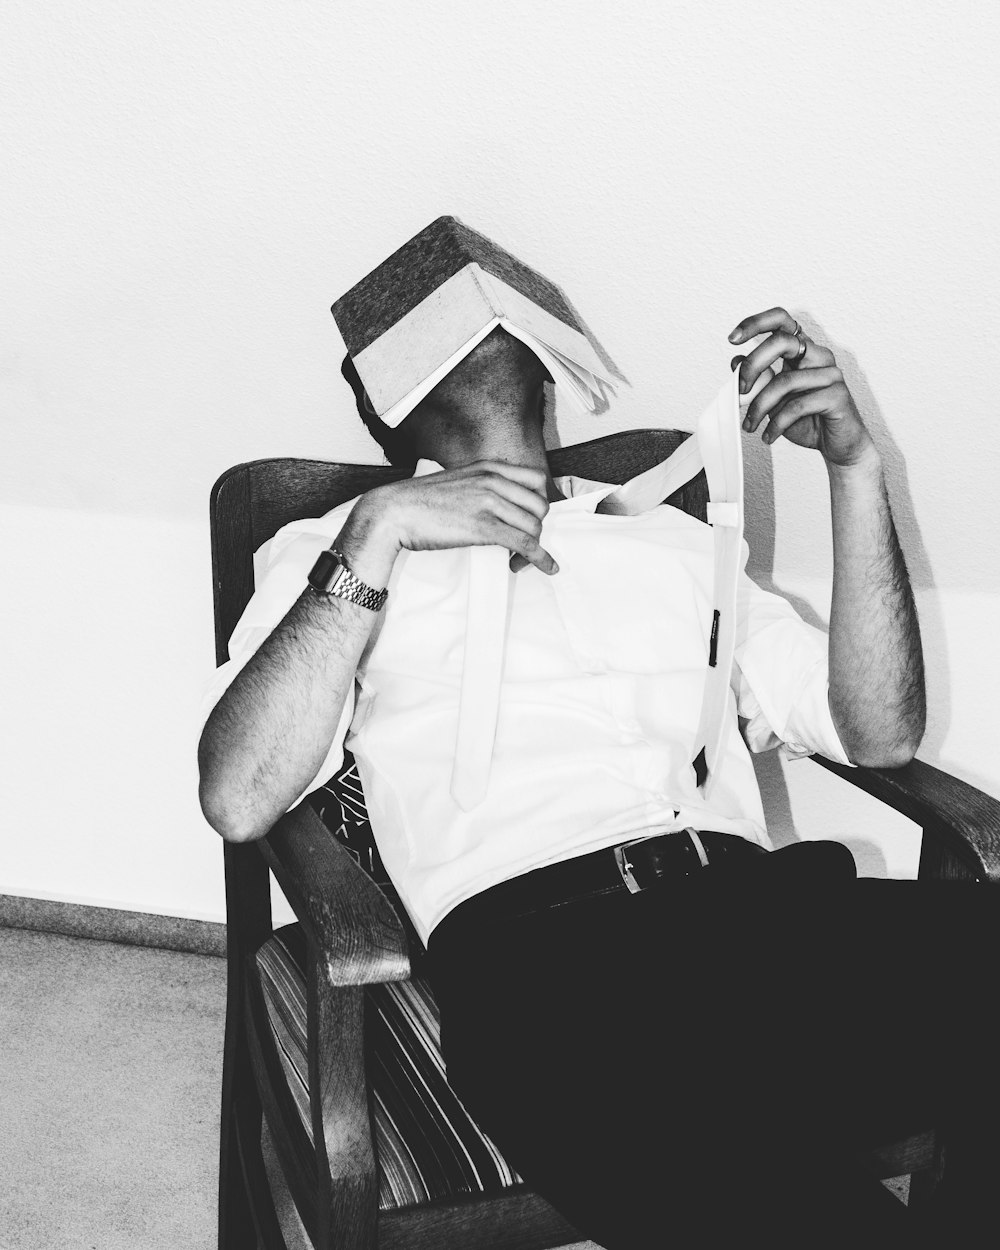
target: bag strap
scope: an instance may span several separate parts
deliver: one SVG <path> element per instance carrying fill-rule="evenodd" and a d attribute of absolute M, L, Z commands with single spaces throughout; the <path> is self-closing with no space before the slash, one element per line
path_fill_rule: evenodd
<path fill-rule="evenodd" d="M 700 416 L 694 434 L 664 461 L 609 492 L 598 503 L 595 511 L 617 515 L 636 515 L 656 507 L 705 468 L 709 489 L 708 521 L 713 531 L 714 563 L 712 618 L 706 622 L 707 667 L 700 715 L 691 757 L 697 785 L 707 797 L 713 783 L 729 723 L 729 686 L 735 650 L 737 596 L 743 546 L 743 467 L 740 429 L 739 376 L 736 371 Z M 500 698 L 510 578 L 507 551 L 498 547 L 469 548 L 469 590 L 463 671 L 451 794 L 462 810 L 471 810 L 484 799 L 488 785 Z"/>
<path fill-rule="evenodd" d="M 685 441 L 669 458 L 610 493 L 598 506 L 597 511 L 621 515 L 637 514 L 655 507 L 704 468 L 709 486 L 708 522 L 712 526 L 714 554 L 713 609 L 706 636 L 708 666 L 692 756 L 697 784 L 706 796 L 711 788 L 728 724 L 729 685 L 735 649 L 737 591 L 742 561 L 743 529 L 743 467 L 740 416 L 739 371 L 735 372 L 700 416 L 694 436 Z"/>

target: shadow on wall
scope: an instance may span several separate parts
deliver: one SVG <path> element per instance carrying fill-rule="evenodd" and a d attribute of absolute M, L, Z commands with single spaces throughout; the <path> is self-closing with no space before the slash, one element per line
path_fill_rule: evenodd
<path fill-rule="evenodd" d="M 914 510 L 904 459 L 854 353 L 830 338 L 807 312 L 793 312 L 811 338 L 830 346 L 882 457 L 891 507 L 914 590 L 933 591 L 935 584 L 927 551 Z M 758 438 L 744 440 L 747 530 L 752 554 L 753 576 L 760 586 L 787 599 L 805 620 L 825 630 L 826 626 L 810 603 L 777 585 L 774 578 L 776 507 L 771 450 Z M 935 715 L 928 728 L 920 754 L 933 760 L 938 757 L 951 720 L 950 678 L 943 617 L 936 594 L 922 595 L 921 631 L 926 668 L 937 674 Z M 787 785 L 779 756 L 774 750 L 753 760 L 770 833 L 777 846 L 796 840 Z M 853 848 L 856 858 L 878 853 L 869 843 L 857 843 Z M 866 871 L 877 871 L 878 865 L 866 865 Z"/>

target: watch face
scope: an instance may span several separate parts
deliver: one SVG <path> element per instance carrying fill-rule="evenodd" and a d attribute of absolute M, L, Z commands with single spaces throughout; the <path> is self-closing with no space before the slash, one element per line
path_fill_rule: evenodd
<path fill-rule="evenodd" d="M 374 611 L 379 611 L 388 597 L 387 589 L 377 590 L 367 585 L 356 576 L 338 554 L 331 549 L 323 552 L 317 560 L 308 577 L 308 584 L 319 593 L 331 594 Z"/>
<path fill-rule="evenodd" d="M 321 553 L 309 575 L 308 583 L 316 589 L 329 593 L 332 589 L 345 575 L 346 570 L 340 559 L 330 549 Z"/>

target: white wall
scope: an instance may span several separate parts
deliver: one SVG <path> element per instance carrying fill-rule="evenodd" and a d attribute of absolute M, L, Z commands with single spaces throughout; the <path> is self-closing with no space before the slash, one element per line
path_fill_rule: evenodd
<path fill-rule="evenodd" d="M 995 499 L 1000 471 L 992 358 L 999 338 L 995 70 L 1000 10 L 981 2 L 890 4 L 663 4 L 306 0 L 293 4 L 7 3 L 0 104 L 4 141 L 0 245 L 7 253 L 0 361 L 4 583 L 4 838 L 0 890 L 185 915 L 222 916 L 221 854 L 197 807 L 193 733 L 199 689 L 213 661 L 206 505 L 211 481 L 232 462 L 270 454 L 378 460 L 338 373 L 341 346 L 327 308 L 334 298 L 435 215 L 454 212 L 560 282 L 633 383 L 600 424 L 566 420 L 563 442 L 633 425 L 690 425 L 728 367 L 727 331 L 741 316 L 780 301 L 835 350 L 889 463 L 891 492 L 919 598 L 929 672 L 932 720 L 921 755 L 1000 796 L 994 715 L 1000 684 L 990 644 L 1000 633 L 1000 569 Z M 823 468 L 802 451 L 749 445 L 756 571 L 825 616 L 829 531 Z M 916 843 L 907 829 L 843 798 L 814 765 L 791 765 L 784 776 L 771 760 L 761 766 L 777 830 L 848 835 L 869 871 L 912 872 Z"/>

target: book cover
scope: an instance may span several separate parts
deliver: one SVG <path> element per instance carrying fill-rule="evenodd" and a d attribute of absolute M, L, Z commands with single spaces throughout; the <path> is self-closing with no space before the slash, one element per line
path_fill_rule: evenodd
<path fill-rule="evenodd" d="M 602 387 L 613 392 L 615 371 L 604 360 L 557 285 L 454 217 L 437 218 L 373 270 L 334 303 L 332 313 L 375 411 L 392 428 L 498 324 L 531 347 L 549 370 L 557 387 L 576 408 L 591 411 L 604 401 Z"/>

